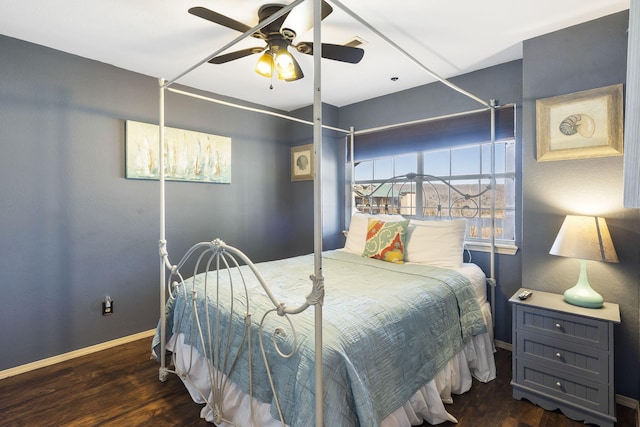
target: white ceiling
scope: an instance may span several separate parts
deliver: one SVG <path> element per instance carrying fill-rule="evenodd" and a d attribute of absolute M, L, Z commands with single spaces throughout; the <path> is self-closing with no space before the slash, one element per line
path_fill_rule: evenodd
<path fill-rule="evenodd" d="M 191 6 L 203 6 L 253 27 L 258 23 L 257 12 L 265 0 L 23 0 L 4 2 L 0 16 L 0 32 L 5 35 L 46 46 L 154 77 L 172 80 L 242 34 L 187 13 Z M 521 58 L 523 40 L 627 9 L 631 0 L 405 0 L 396 2 L 376 0 L 341 0 L 345 6 L 436 74 L 447 78 Z M 356 65 L 328 60 L 322 60 L 322 100 L 338 107 L 432 82 L 434 78 L 336 5 L 327 0 L 335 9 L 322 23 L 322 38 L 325 43 L 343 44 L 357 37 L 366 41 L 364 59 Z M 180 80 L 180 84 L 288 111 L 313 103 L 313 57 L 295 52 L 295 56 L 304 70 L 305 78 L 295 82 L 273 81 L 273 89 L 269 89 L 271 81 L 255 73 L 253 69 L 259 55 L 253 55 L 221 65 L 204 64 Z M 228 51 L 263 45 L 262 41 L 249 37 Z M 296 41 L 313 40 L 312 30 L 297 37 Z"/>

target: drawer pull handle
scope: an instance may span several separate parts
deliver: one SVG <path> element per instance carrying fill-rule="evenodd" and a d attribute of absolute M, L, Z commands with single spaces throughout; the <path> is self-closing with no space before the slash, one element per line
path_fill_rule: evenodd
<path fill-rule="evenodd" d="M 559 359 L 563 358 L 562 357 L 562 354 L 559 352 L 558 352 L 554 355 Z"/>
<path fill-rule="evenodd" d="M 559 381 L 555 383 L 555 386 L 558 388 L 562 388 L 562 385 Z"/>

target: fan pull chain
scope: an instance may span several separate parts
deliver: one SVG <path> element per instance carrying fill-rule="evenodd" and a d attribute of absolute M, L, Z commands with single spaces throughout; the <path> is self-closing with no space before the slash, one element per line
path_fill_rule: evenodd
<path fill-rule="evenodd" d="M 271 90 L 273 90 L 274 87 L 273 86 L 274 75 L 275 75 L 277 71 L 275 69 L 275 64 L 274 66 L 271 75 L 271 80 L 269 88 Z"/>

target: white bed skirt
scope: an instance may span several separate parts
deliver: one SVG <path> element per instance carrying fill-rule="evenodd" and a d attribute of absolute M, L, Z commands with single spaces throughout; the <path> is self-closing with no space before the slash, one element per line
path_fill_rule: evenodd
<path fill-rule="evenodd" d="M 472 376 L 483 383 L 495 379 L 496 372 L 493 354 L 494 352 L 491 315 L 489 304 L 485 303 L 481 307 L 484 319 L 490 332 L 476 336 L 430 381 L 421 387 L 404 405 L 393 412 L 382 421 L 381 427 L 408 427 L 414 425 L 420 425 L 425 421 L 431 424 L 437 424 L 447 421 L 457 423 L 457 419 L 446 411 L 444 404 L 453 402 L 452 395 L 464 393 L 472 387 Z M 210 397 L 211 389 L 209 383 L 207 360 L 200 356 L 196 349 L 184 344 L 182 334 L 178 334 L 169 340 L 166 347 L 175 354 L 175 368 L 177 372 L 186 372 L 190 368 L 189 375 L 180 375 L 194 402 L 204 404 Z M 253 422 L 250 408 L 252 399 L 237 386 L 231 383 L 226 397 L 224 401 L 223 412 L 236 426 L 249 427 L 282 427 L 281 422 L 272 418 L 269 404 L 253 400 Z M 210 406 L 203 406 L 201 417 L 213 423 L 213 414 Z M 230 427 L 228 423 L 221 423 L 220 427 Z"/>

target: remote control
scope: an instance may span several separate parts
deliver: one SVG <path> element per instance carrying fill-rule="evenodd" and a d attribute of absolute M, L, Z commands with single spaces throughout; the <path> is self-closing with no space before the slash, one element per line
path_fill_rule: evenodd
<path fill-rule="evenodd" d="M 521 300 L 525 300 L 529 298 L 532 294 L 532 292 L 530 291 L 526 291 L 526 290 L 522 292 L 518 295 L 518 298 Z"/>

